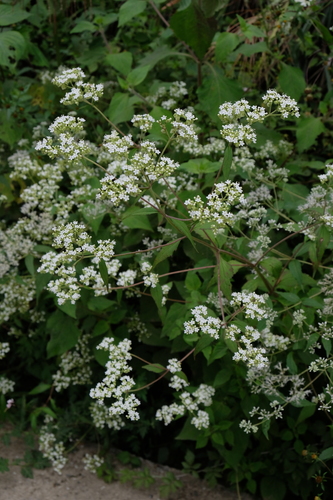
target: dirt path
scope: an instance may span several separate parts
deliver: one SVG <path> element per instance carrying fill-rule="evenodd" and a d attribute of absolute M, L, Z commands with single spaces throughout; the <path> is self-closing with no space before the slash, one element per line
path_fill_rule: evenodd
<path fill-rule="evenodd" d="M 158 478 L 165 476 L 166 472 L 170 471 L 183 482 L 183 487 L 168 498 L 172 500 L 237 500 L 237 494 L 220 487 L 211 489 L 202 481 L 171 468 L 154 464 L 142 459 L 142 467 L 148 467 L 152 476 L 157 478 L 155 484 L 145 489 L 136 489 L 127 483 L 123 484 L 118 481 L 108 484 L 83 468 L 82 459 L 85 453 L 96 453 L 96 448 L 87 444 L 81 446 L 69 456 L 69 461 L 60 475 L 49 468 L 41 470 L 33 469 L 33 478 L 25 478 L 21 474 L 19 465 L 10 466 L 10 471 L 0 474 L 0 500 L 162 500 L 159 493 L 160 480 Z M 8 458 L 11 462 L 16 459 L 22 459 L 26 450 L 26 446 L 21 438 L 11 437 L 11 444 L 7 445 L 0 441 L 0 457 Z M 242 500 L 250 500 L 250 496 L 242 495 Z"/>

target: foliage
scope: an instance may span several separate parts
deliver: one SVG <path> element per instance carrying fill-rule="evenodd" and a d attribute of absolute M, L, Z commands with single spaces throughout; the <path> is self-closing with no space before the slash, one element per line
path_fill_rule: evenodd
<path fill-rule="evenodd" d="M 81 8 L 75 3 L 25 2 L 1 2 L 1 119 L 1 296 L 1 418 L 38 431 L 42 453 L 60 473 L 70 447 L 84 438 L 103 442 L 103 457 L 111 444 L 153 460 L 179 466 L 212 482 L 223 481 L 268 499 L 328 497 L 332 476 L 332 202 L 332 41 L 333 9 L 330 2 L 254 2 L 249 11 L 234 2 L 193 0 L 176 2 L 119 1 L 97 2 Z M 116 477 L 111 465 L 99 457 L 88 457 L 85 465 L 109 482 Z M 141 486 L 151 484 L 149 471 L 124 470 L 122 478 Z M 161 495 L 169 495 L 180 486 L 172 474 L 164 479 Z M 28 456 L 26 474 L 30 474 L 32 458 Z M 1 470 L 6 470 L 7 462 L 1 458 Z"/>

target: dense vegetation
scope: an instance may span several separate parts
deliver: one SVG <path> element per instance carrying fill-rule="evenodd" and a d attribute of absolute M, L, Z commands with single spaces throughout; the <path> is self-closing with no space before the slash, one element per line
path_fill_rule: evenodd
<path fill-rule="evenodd" d="M 215 484 L 219 481 L 267 500 L 331 498 L 333 456 L 333 146 L 332 135 L 333 107 L 333 2 L 318 0 L 229 1 L 225 0 L 114 0 L 78 2 L 69 0 L 1 1 L 0 6 L 0 155 L 1 247 L 0 258 L 1 330 L 0 421 L 13 423 L 20 432 L 32 429 L 39 435 L 40 451 L 60 474 L 69 451 L 82 439 L 101 442 L 101 456 L 88 458 L 86 464 L 106 480 L 115 479 L 108 451 L 111 445 L 128 452 L 123 461 L 136 464 L 130 453 L 184 469 Z M 122 478 L 148 485 L 153 478 L 126 469 Z M 179 484 L 169 476 L 162 494 L 169 495 Z M 45 463 L 36 451 L 35 463 Z M 1 471 L 9 464 L 0 458 Z"/>

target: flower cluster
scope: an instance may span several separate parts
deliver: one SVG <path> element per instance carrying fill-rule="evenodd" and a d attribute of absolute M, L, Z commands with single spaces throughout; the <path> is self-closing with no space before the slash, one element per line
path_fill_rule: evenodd
<path fill-rule="evenodd" d="M 132 357 L 129 352 L 131 347 L 131 340 L 125 339 L 115 346 L 113 338 L 107 337 L 97 347 L 97 349 L 102 349 L 108 352 L 109 356 L 109 360 L 106 364 L 106 370 L 104 380 L 98 383 L 96 387 L 90 391 L 90 396 L 98 401 L 103 403 L 106 398 L 114 398 L 115 400 L 109 408 L 109 416 L 119 416 L 124 414 L 129 419 L 134 421 L 139 419 L 139 415 L 136 410 L 140 402 L 134 395 L 130 393 L 135 384 L 134 380 L 126 374 L 130 372 L 132 368 L 127 364 Z"/>
<path fill-rule="evenodd" d="M 207 201 L 206 205 L 198 194 L 194 199 L 186 200 L 185 203 L 193 220 L 198 221 L 203 223 L 210 222 L 214 231 L 216 232 L 220 229 L 232 224 L 235 220 L 235 215 L 230 212 L 231 206 L 234 205 L 243 199 L 243 194 L 242 189 L 238 183 L 227 180 L 228 181 L 216 184 L 212 193 L 207 196 Z"/>
<path fill-rule="evenodd" d="M 67 464 L 67 459 L 65 456 L 65 447 L 62 441 L 58 441 L 58 443 L 54 432 L 57 426 L 53 425 L 50 430 L 50 425 L 49 423 L 41 427 L 39 437 L 39 449 L 43 454 L 44 457 L 50 460 L 53 468 L 57 473 L 61 475 L 63 467 Z"/>
<path fill-rule="evenodd" d="M 104 459 L 95 454 L 93 455 L 88 454 L 90 453 L 86 453 L 82 460 L 82 461 L 84 465 L 84 469 L 94 474 L 95 474 L 98 468 L 99 467 L 104 464 Z"/>
<path fill-rule="evenodd" d="M 90 363 L 93 358 L 88 347 L 89 335 L 83 335 L 78 341 L 78 342 L 72 351 L 68 351 L 61 356 L 58 372 L 53 376 L 54 386 L 56 391 L 59 392 L 63 389 L 67 388 L 71 385 L 82 385 L 89 384 L 91 381 L 92 369 L 91 371 Z"/>
<path fill-rule="evenodd" d="M 191 314 L 195 317 L 192 319 L 184 323 L 184 334 L 195 334 L 200 333 L 209 335 L 216 339 L 220 339 L 220 331 L 222 324 L 221 320 L 215 317 L 208 315 L 208 308 L 205 306 L 198 306 L 191 310 Z"/>
<path fill-rule="evenodd" d="M 280 94 L 274 90 L 268 90 L 266 94 L 261 98 L 267 106 L 271 106 L 274 104 L 276 107 L 276 111 L 281 114 L 282 118 L 287 118 L 291 116 L 299 117 L 300 115 L 297 103 L 295 100 L 284 94 Z"/>

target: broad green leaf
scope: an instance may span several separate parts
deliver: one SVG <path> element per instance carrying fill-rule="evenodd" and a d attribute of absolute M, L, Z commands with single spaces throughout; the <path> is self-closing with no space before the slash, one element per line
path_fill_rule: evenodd
<path fill-rule="evenodd" d="M 108 298 L 101 296 L 97 296 L 99 297 L 93 297 L 89 299 L 88 304 L 87 304 L 89 309 L 93 311 L 101 311 L 109 309 L 109 308 L 115 304 L 115 301 L 107 299 Z"/>
<path fill-rule="evenodd" d="M 242 32 L 245 37 L 250 39 L 254 37 L 256 37 L 261 38 L 266 37 L 266 33 L 256 26 L 253 25 L 246 22 L 247 21 L 237 14 L 237 18 L 239 22 L 240 26 Z"/>
<path fill-rule="evenodd" d="M 294 304 L 300 302 L 300 298 L 296 294 L 288 292 L 279 292 L 278 295 L 282 300 L 280 302 L 286 305 L 290 304 Z"/>
<path fill-rule="evenodd" d="M 30 395 L 34 395 L 39 394 L 48 390 L 52 387 L 51 384 L 46 384 L 42 382 L 35 387 L 35 388 L 30 391 L 29 392 Z"/>
<path fill-rule="evenodd" d="M 333 458 L 333 447 L 330 447 L 326 449 L 319 455 L 319 459 L 323 461 L 330 460 Z"/>
<path fill-rule="evenodd" d="M 321 133 L 325 132 L 326 129 L 319 117 L 317 118 L 312 116 L 310 117 L 301 117 L 298 121 L 296 132 L 297 142 L 297 147 L 299 152 L 302 152 L 310 148 L 315 142 L 317 138 Z"/>
<path fill-rule="evenodd" d="M 25 264 L 27 269 L 32 276 L 36 275 L 35 274 L 34 259 L 33 255 L 27 255 L 25 258 Z"/>
<path fill-rule="evenodd" d="M 113 54 L 108 54 L 105 59 L 105 62 L 109 64 L 118 71 L 124 75 L 127 76 L 131 70 L 132 63 L 133 59 L 131 52 L 125 51 L 122 52 Z"/>
<path fill-rule="evenodd" d="M 142 0 L 128 0 L 120 7 L 119 11 L 119 15 L 118 26 L 120 27 L 124 25 L 136 16 L 143 12 L 146 8 L 147 2 Z"/>
<path fill-rule="evenodd" d="M 220 283 L 222 294 L 229 300 L 231 300 L 231 289 L 232 291 L 231 283 L 231 279 L 233 275 L 233 270 L 229 263 L 226 261 L 221 257 L 220 258 L 219 270 L 220 274 Z M 216 271 L 217 273 L 217 269 L 216 267 Z"/>
<path fill-rule="evenodd" d="M 177 436 L 175 439 L 178 440 L 188 440 L 197 441 L 197 440 L 201 434 L 202 436 L 202 431 L 199 430 L 191 424 L 192 417 L 191 417 L 186 420 L 186 421 L 181 431 Z"/>
<path fill-rule="evenodd" d="M 108 286 L 109 278 L 108 270 L 105 262 L 102 258 L 99 262 L 99 271 L 102 278 L 103 282 L 106 287 Z"/>
<path fill-rule="evenodd" d="M 187 161 L 189 162 L 183 163 L 179 167 L 189 172 L 199 174 L 209 173 L 218 171 L 221 165 L 220 162 L 212 162 L 210 161 L 206 158 L 197 158 Z"/>
<path fill-rule="evenodd" d="M 11 67 L 13 65 L 10 59 L 13 58 L 15 62 L 21 58 L 24 53 L 26 49 L 26 42 L 23 36 L 19 32 L 15 31 L 5 31 L 0 33 L 0 65 Z"/>
<path fill-rule="evenodd" d="M 108 322 L 104 320 L 99 320 L 101 321 L 98 321 L 93 330 L 92 335 L 93 337 L 101 335 L 107 332 L 108 331 L 110 327 Z"/>
<path fill-rule="evenodd" d="M 155 287 L 151 287 L 150 290 L 151 295 L 155 302 L 159 310 L 162 306 L 162 301 L 163 295 L 161 285 L 158 283 Z"/>
<path fill-rule="evenodd" d="M 168 47 L 164 46 L 160 47 L 159 47 L 152 52 L 145 55 L 140 61 L 138 65 L 138 67 L 145 66 L 150 66 L 150 68 L 154 67 L 157 63 L 166 58 L 169 58 L 173 56 L 177 56 L 177 57 L 181 56 L 185 57 L 185 54 L 173 50 Z"/>
<path fill-rule="evenodd" d="M 220 62 L 224 62 L 228 57 L 234 50 L 240 42 L 239 36 L 233 33 L 226 32 L 220 33 L 216 39 L 215 56 L 216 61 Z"/>
<path fill-rule="evenodd" d="M 229 144 L 224 151 L 224 155 L 222 167 L 222 176 L 224 181 L 229 179 L 231 165 L 232 163 L 233 153 L 232 148 Z"/>
<path fill-rule="evenodd" d="M 72 34 L 77 33 L 81 33 L 85 31 L 88 31 L 93 32 L 98 31 L 98 28 L 92 23 L 88 21 L 82 20 L 81 22 L 80 20 L 70 32 Z"/>
<path fill-rule="evenodd" d="M 289 263 L 289 266 L 288 266 L 291 273 L 301 287 L 303 286 L 303 279 L 302 268 L 301 264 L 298 260 L 294 260 Z"/>
<path fill-rule="evenodd" d="M 289 352 L 287 356 L 286 361 L 287 367 L 288 367 L 291 374 L 294 375 L 298 373 L 297 365 L 296 364 L 294 360 L 293 353 L 291 352 Z"/>
<path fill-rule="evenodd" d="M 203 84 L 198 88 L 197 93 L 199 100 L 201 110 L 205 111 L 214 122 L 220 124 L 220 121 L 217 116 L 221 104 L 228 101 L 235 102 L 243 97 L 243 91 L 238 81 L 229 79 L 225 77 L 220 67 L 209 65 L 210 73 L 205 75 L 203 80 Z"/>
<path fill-rule="evenodd" d="M 68 350 L 75 346 L 79 338 L 81 332 L 77 327 L 75 321 L 70 317 L 58 309 L 57 311 L 49 315 L 46 325 L 46 331 L 50 333 L 51 337 L 47 345 L 47 356 L 48 358 L 65 353 Z"/>
<path fill-rule="evenodd" d="M 125 93 L 115 93 L 113 97 L 110 105 L 106 112 L 107 117 L 115 124 L 118 124 L 123 122 L 128 121 L 133 117 L 134 113 L 134 109 L 130 102 L 130 98 L 129 94 Z"/>
<path fill-rule="evenodd" d="M 247 57 L 249 57 L 256 53 L 260 53 L 269 52 L 269 49 L 266 43 L 267 42 L 258 42 L 253 44 L 245 43 L 244 43 L 233 52 L 236 54 L 241 54 Z"/>
<path fill-rule="evenodd" d="M 209 20 L 204 17 L 202 11 L 195 5 L 192 4 L 184 10 L 176 12 L 170 19 L 170 25 L 178 38 L 186 42 L 195 52 L 199 59 L 203 59 L 207 51 L 210 46 L 216 31 L 216 23 L 211 19 Z"/>
<path fill-rule="evenodd" d="M 58 309 L 59 309 L 69 316 L 73 318 L 76 318 L 76 304 L 71 304 L 71 303 L 67 301 L 67 302 L 61 305 L 59 305 L 57 304 Z M 56 304 L 56 300 L 55 298 L 55 302 Z"/>
<path fill-rule="evenodd" d="M 230 369 L 223 369 L 218 372 L 217 373 L 214 380 L 213 387 L 215 388 L 219 387 L 223 385 L 230 380 L 232 374 Z"/>
<path fill-rule="evenodd" d="M 128 74 L 127 78 L 127 82 L 130 86 L 134 86 L 138 85 L 143 81 L 144 81 L 150 69 L 150 68 L 149 64 L 145 66 L 140 66 L 134 69 Z"/>
<path fill-rule="evenodd" d="M 166 368 L 159 364 L 150 364 L 142 366 L 142 368 L 148 371 L 155 373 L 160 373 L 166 371 Z"/>
<path fill-rule="evenodd" d="M 143 215 L 132 215 L 123 219 L 123 224 L 128 227 L 132 229 L 144 229 L 149 231 L 153 231 L 153 229 L 149 220 L 147 216 Z"/>
<path fill-rule="evenodd" d="M 193 290 L 197 290 L 201 287 L 202 283 L 200 279 L 195 272 L 191 271 L 190 271 L 188 272 L 187 272 L 185 280 L 185 285 L 187 289 L 191 291 Z"/>
<path fill-rule="evenodd" d="M 21 9 L 20 9 L 19 5 L 0 5 L 0 26 L 7 26 L 24 20 L 30 17 L 30 13 L 27 12 Z"/>
<path fill-rule="evenodd" d="M 281 88 L 284 93 L 296 100 L 299 100 L 303 93 L 306 87 L 306 82 L 302 70 L 299 68 L 283 64 L 282 69 L 278 77 L 278 81 Z"/>
<path fill-rule="evenodd" d="M 312 406 L 307 406 L 301 409 L 298 418 L 296 422 L 296 425 L 300 424 L 302 422 L 310 417 L 315 413 L 316 409 L 316 404 L 313 403 Z"/>
<path fill-rule="evenodd" d="M 167 245 L 161 248 L 157 254 L 157 255 L 154 261 L 153 266 L 154 267 L 161 262 L 167 258 L 171 256 L 178 247 L 180 240 L 175 242 Z"/>
<path fill-rule="evenodd" d="M 193 247 L 196 249 L 196 247 L 190 231 L 187 225 L 182 221 L 181 221 L 174 219 L 169 219 L 169 224 L 176 228 L 177 231 L 183 235 L 187 236 Z"/>
<path fill-rule="evenodd" d="M 203 335 L 199 340 L 195 348 L 194 355 L 196 355 L 202 351 L 214 341 L 214 338 L 209 335 Z"/>

